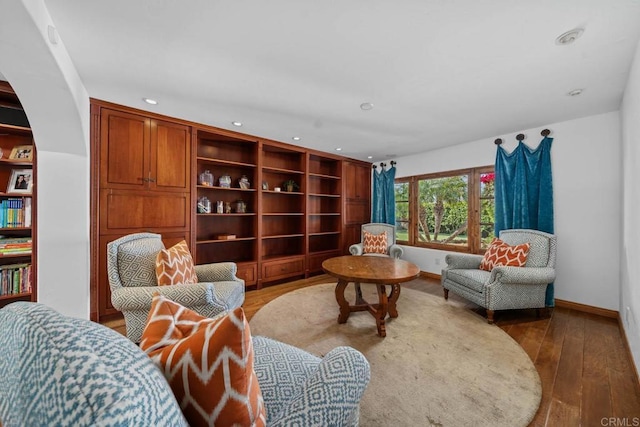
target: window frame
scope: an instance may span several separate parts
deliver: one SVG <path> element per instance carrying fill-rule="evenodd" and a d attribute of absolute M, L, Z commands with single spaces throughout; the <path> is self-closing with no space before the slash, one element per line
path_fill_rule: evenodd
<path fill-rule="evenodd" d="M 477 254 L 483 254 L 482 241 L 480 234 L 481 230 L 481 196 L 480 192 L 481 186 L 481 175 L 494 172 L 494 165 L 484 166 L 446 171 L 396 178 L 394 184 L 409 183 L 408 230 L 408 240 L 398 240 L 396 235 L 396 242 L 401 245 L 432 249 Z M 467 175 L 468 191 L 467 199 L 468 207 L 467 246 L 437 243 L 423 242 L 418 240 L 418 199 L 419 195 L 418 182 L 424 180 Z"/>

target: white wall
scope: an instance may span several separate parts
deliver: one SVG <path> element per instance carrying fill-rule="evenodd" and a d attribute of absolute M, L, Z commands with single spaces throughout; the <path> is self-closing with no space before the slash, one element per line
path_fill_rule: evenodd
<path fill-rule="evenodd" d="M 619 271 L 621 224 L 621 142 L 619 112 L 612 112 L 570 121 L 552 124 L 533 129 L 519 130 L 509 135 L 502 135 L 416 155 L 396 159 L 398 177 L 494 164 L 496 149 L 493 142 L 496 137 L 504 138 L 503 146 L 510 152 L 516 145 L 515 135 L 523 132 L 527 137 L 525 143 L 536 148 L 541 139 L 540 130 L 549 128 L 554 139 L 552 147 L 552 161 L 554 194 L 555 231 L 558 237 L 557 276 L 555 283 L 555 298 L 613 310 L 619 310 Z M 424 271 L 440 274 L 447 252 L 404 246 L 405 254 L 404 258 L 417 264 Z"/>
<path fill-rule="evenodd" d="M 1 71 L 15 90 L 26 112 L 32 128 L 38 152 L 37 210 L 38 244 L 38 302 L 44 303 L 65 314 L 76 317 L 89 318 L 89 122 L 89 97 L 61 40 L 55 45 L 47 42 L 47 28 L 52 21 L 42 0 L 0 0 L 0 60 Z"/>
<path fill-rule="evenodd" d="M 640 122 L 638 118 L 640 114 L 640 43 L 638 45 L 624 96 L 621 110 L 623 157 L 624 184 L 623 199 L 623 228 L 621 248 L 621 280 L 620 313 L 624 329 L 637 367 L 640 367 L 640 315 L 640 187 L 638 183 L 640 179 Z"/>

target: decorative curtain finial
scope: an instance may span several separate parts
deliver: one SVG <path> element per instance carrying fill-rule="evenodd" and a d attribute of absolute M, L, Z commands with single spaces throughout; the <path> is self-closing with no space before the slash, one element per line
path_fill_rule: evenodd
<path fill-rule="evenodd" d="M 497 145 L 501 145 L 503 141 L 501 138 L 497 138 L 496 140 L 495 138 L 494 144 Z"/>
<path fill-rule="evenodd" d="M 516 139 L 521 142 L 525 139 L 525 135 L 521 133 L 516 136 Z"/>
<path fill-rule="evenodd" d="M 549 129 L 545 129 L 541 131 L 541 135 L 544 137 L 546 137 L 550 135 L 551 131 Z"/>

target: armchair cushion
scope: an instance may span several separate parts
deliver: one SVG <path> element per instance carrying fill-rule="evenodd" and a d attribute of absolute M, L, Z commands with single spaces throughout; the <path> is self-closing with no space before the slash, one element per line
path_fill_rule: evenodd
<path fill-rule="evenodd" d="M 258 380 L 253 369 L 254 355 L 250 331 L 243 311 L 240 307 L 226 314 L 213 319 L 206 318 L 160 295 L 156 295 L 153 300 L 152 307 L 140 346 L 160 368 L 170 385 L 190 426 L 227 425 L 265 426 L 266 415 Z"/>
<path fill-rule="evenodd" d="M 117 268 L 118 282 L 128 287 L 150 286 L 157 283 L 155 267 L 155 263 L 158 252 L 165 248 L 158 234 L 158 238 L 131 239 L 121 244 L 114 248 Z M 140 235 L 144 236 L 156 236 L 149 233 Z"/>
<path fill-rule="evenodd" d="M 363 254 L 385 254 L 386 256 L 388 250 L 387 235 L 384 231 L 378 234 L 371 233 L 363 229 Z"/>
<path fill-rule="evenodd" d="M 198 278 L 195 271 L 193 259 L 191 255 L 186 241 L 183 240 L 168 249 L 163 249 L 158 252 L 155 263 L 157 282 L 159 286 L 169 285 L 173 285 L 198 282 Z"/>
<path fill-rule="evenodd" d="M 507 266 L 522 267 L 526 265 L 527 258 L 530 246 L 529 242 L 514 246 L 509 245 L 498 238 L 495 238 L 485 253 L 479 268 L 486 271 L 491 271 L 494 266 Z"/>

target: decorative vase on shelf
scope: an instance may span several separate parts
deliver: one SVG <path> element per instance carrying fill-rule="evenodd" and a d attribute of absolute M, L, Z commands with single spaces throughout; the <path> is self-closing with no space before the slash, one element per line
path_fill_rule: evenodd
<path fill-rule="evenodd" d="M 219 179 L 219 186 L 225 188 L 230 188 L 231 186 L 231 179 L 230 175 L 226 174 L 223 174 Z"/>
<path fill-rule="evenodd" d="M 234 203 L 236 204 L 236 213 L 246 213 L 246 203 L 242 200 L 238 200 Z"/>
<path fill-rule="evenodd" d="M 214 177 L 212 173 L 208 170 L 203 171 L 199 176 L 199 184 L 205 186 L 213 186 L 214 184 Z"/>
<path fill-rule="evenodd" d="M 211 213 L 211 203 L 209 199 L 205 196 L 198 199 L 197 208 L 197 212 L 200 213 Z"/>

